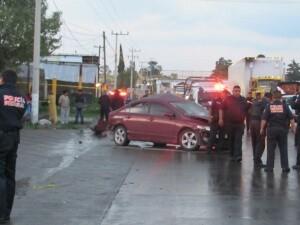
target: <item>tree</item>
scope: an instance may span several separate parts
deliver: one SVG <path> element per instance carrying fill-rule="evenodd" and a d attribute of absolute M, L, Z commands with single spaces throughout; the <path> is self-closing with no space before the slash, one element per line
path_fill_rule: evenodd
<path fill-rule="evenodd" d="M 154 61 L 149 61 L 148 64 L 149 65 L 148 68 L 150 75 L 150 76 L 154 77 L 157 76 L 155 77 L 159 76 L 162 70 L 162 68 L 159 64 L 158 66 L 158 62 Z"/>
<path fill-rule="evenodd" d="M 119 83 L 118 88 L 130 88 L 131 71 L 131 68 L 130 67 L 126 69 L 127 70 L 122 73 L 122 79 L 120 82 L 118 78 Z M 138 74 L 137 71 L 134 70 L 133 73 L 133 87 L 135 87 L 136 82 L 138 78 Z M 121 87 L 121 83 L 122 81 L 122 85 Z"/>
<path fill-rule="evenodd" d="M 125 70 L 124 72 L 125 67 L 124 58 L 123 56 L 122 45 L 120 45 L 120 53 L 119 57 L 118 72 L 117 86 L 122 88 L 124 85 L 124 74 Z"/>
<path fill-rule="evenodd" d="M 178 79 L 178 74 L 176 73 L 171 73 L 170 76 L 170 78 L 174 80 Z"/>
<path fill-rule="evenodd" d="M 33 58 L 33 49 L 35 5 L 35 0 L 0 0 L 0 70 L 1 70 L 7 67 L 15 67 L 25 62 L 31 62 Z M 58 33 L 62 23 L 61 20 L 61 12 L 54 12 L 50 17 L 46 17 L 46 12 L 48 7 L 46 0 L 42 0 L 41 21 L 41 56 L 51 55 L 56 49 L 60 47 L 60 42 L 61 38 Z"/>
<path fill-rule="evenodd" d="M 214 68 L 212 75 L 211 73 L 211 77 L 217 78 L 220 79 L 228 79 L 228 69 L 232 62 L 229 58 L 227 61 L 224 57 L 221 57 L 216 63 L 215 70 Z"/>
<path fill-rule="evenodd" d="M 300 79 L 300 69 L 299 62 L 298 64 L 295 60 L 291 60 L 293 61 L 289 64 L 288 65 L 286 76 L 286 79 L 290 81 L 299 81 Z"/>
<path fill-rule="evenodd" d="M 266 56 L 262 54 L 260 54 L 255 58 L 266 58 Z"/>

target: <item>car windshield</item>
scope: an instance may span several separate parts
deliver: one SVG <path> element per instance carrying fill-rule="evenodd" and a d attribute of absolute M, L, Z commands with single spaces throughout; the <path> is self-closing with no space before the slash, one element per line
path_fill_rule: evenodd
<path fill-rule="evenodd" d="M 215 96 L 220 94 L 220 92 L 216 92 L 217 91 L 213 92 L 199 92 L 198 99 L 199 104 L 201 102 L 210 101 L 215 98 Z"/>
<path fill-rule="evenodd" d="M 170 104 L 174 106 L 174 107 L 184 112 L 185 115 L 190 116 L 203 117 L 207 117 L 208 115 L 208 110 L 204 107 L 200 105 L 190 101 L 185 101 L 187 102 L 174 102 Z"/>

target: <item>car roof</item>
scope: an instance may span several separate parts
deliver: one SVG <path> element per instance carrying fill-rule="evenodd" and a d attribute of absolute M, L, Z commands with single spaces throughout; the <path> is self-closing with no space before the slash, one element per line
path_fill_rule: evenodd
<path fill-rule="evenodd" d="M 169 93 L 163 93 L 165 94 L 160 94 L 147 97 L 141 100 L 141 101 L 150 102 L 161 102 L 165 103 L 174 102 L 182 102 L 187 101 L 184 98 L 176 96 L 176 95 Z"/>

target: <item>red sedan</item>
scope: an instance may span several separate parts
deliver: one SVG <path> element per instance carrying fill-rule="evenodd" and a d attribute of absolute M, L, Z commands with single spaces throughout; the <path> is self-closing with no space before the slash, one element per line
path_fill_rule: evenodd
<path fill-rule="evenodd" d="M 206 145 L 208 140 L 209 131 L 208 116 L 208 111 L 202 106 L 171 94 L 164 94 L 145 98 L 132 102 L 118 110 L 111 112 L 109 116 L 109 124 L 113 131 L 114 141 L 116 145 L 124 146 L 129 144 L 130 141 L 144 141 L 153 142 L 155 146 L 164 146 L 167 144 L 181 145 L 182 148 L 186 150 L 195 150 L 201 145 Z"/>

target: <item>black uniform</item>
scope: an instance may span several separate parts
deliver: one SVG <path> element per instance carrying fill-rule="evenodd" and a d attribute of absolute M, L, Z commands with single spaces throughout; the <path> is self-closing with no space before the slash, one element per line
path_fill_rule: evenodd
<path fill-rule="evenodd" d="M 106 94 L 102 95 L 99 99 L 100 109 L 100 120 L 104 121 L 104 117 L 107 122 L 108 120 L 111 104 L 110 99 L 108 95 Z"/>
<path fill-rule="evenodd" d="M 266 106 L 262 119 L 267 121 L 267 166 L 266 170 L 272 171 L 274 167 L 275 150 L 277 143 L 280 151 L 281 162 L 281 166 L 283 170 L 289 169 L 288 157 L 287 146 L 287 138 L 290 120 L 293 119 L 293 116 L 286 103 L 285 103 L 280 100 L 275 100 Z"/>
<path fill-rule="evenodd" d="M 297 117 L 296 119 L 297 123 L 297 128 L 295 134 L 295 144 L 297 148 L 297 153 L 296 166 L 300 166 L 300 146 L 299 142 L 300 136 L 300 95 L 298 94 L 294 100 L 293 98 L 293 101 L 291 105 L 293 109 L 295 109 Z"/>
<path fill-rule="evenodd" d="M 15 192 L 15 170 L 16 166 L 17 150 L 19 142 L 19 131 L 22 127 L 22 123 L 21 120 L 25 111 L 26 104 L 25 99 L 19 94 L 14 85 L 5 84 L 0 86 L 0 218 L 1 220 L 9 218 L 12 209 Z"/>
<path fill-rule="evenodd" d="M 212 118 L 210 124 L 210 134 L 208 150 L 212 150 L 215 146 L 216 151 L 220 150 L 220 130 L 221 130 L 218 124 L 219 118 L 219 110 L 221 109 L 222 105 L 222 100 L 221 98 L 217 98 L 212 101 L 211 108 L 211 114 Z"/>
<path fill-rule="evenodd" d="M 261 118 L 264 110 L 268 102 L 265 98 L 260 100 L 254 100 L 252 105 L 250 109 L 250 123 L 251 139 L 252 143 L 253 155 L 254 164 L 258 166 L 262 165 L 263 164 L 261 158 L 265 148 L 265 139 L 266 133 L 260 134 Z"/>
<path fill-rule="evenodd" d="M 246 98 L 247 102 L 247 106 L 246 119 L 246 130 L 249 131 L 250 129 L 250 122 L 251 120 L 250 109 L 252 105 L 253 101 L 253 97 L 248 97 Z"/>
<path fill-rule="evenodd" d="M 121 97 L 119 93 L 115 93 L 115 94 L 112 99 L 111 104 L 111 106 L 112 110 L 116 110 L 124 106 L 124 100 L 122 96 Z"/>
<path fill-rule="evenodd" d="M 225 132 L 229 135 L 229 147 L 231 151 L 231 155 L 233 160 L 240 161 L 242 160 L 242 138 L 244 131 L 245 126 L 244 125 L 244 121 L 246 116 L 247 110 L 247 102 L 245 98 L 241 96 L 237 97 L 233 96 L 228 96 L 224 101 L 222 105 L 222 109 L 224 113 Z"/>

